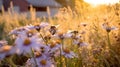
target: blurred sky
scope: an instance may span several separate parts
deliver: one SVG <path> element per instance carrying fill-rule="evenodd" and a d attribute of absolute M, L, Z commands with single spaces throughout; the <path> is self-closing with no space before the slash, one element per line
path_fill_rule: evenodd
<path fill-rule="evenodd" d="M 83 0 L 86 2 L 91 4 L 92 5 L 97 6 L 95 5 L 105 4 L 109 4 L 110 3 L 111 4 L 119 2 L 119 0 Z"/>

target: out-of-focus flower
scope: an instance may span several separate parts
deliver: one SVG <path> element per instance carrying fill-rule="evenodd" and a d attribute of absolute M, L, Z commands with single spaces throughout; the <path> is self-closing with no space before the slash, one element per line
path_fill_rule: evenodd
<path fill-rule="evenodd" d="M 55 26 L 51 26 L 49 30 L 49 32 L 53 35 L 56 33 L 57 29 Z"/>
<path fill-rule="evenodd" d="M 51 61 L 44 59 L 40 60 L 38 62 L 38 67 L 54 67 L 53 63 Z"/>
<path fill-rule="evenodd" d="M 49 56 L 49 50 L 50 50 L 48 46 L 44 44 L 45 45 L 41 45 L 38 50 L 40 50 L 38 51 L 45 55 L 48 56 Z"/>
<path fill-rule="evenodd" d="M 38 31 L 42 30 L 41 29 L 40 25 L 38 24 L 34 25 L 34 28 Z"/>
<path fill-rule="evenodd" d="M 60 32 L 56 34 L 55 33 L 54 37 L 60 39 L 64 39 L 65 38 L 65 34 L 62 32 Z"/>
<path fill-rule="evenodd" d="M 34 25 L 34 28 L 38 31 L 39 31 L 44 28 L 49 26 L 50 24 L 46 22 L 42 22 L 39 24 Z"/>
<path fill-rule="evenodd" d="M 69 30 L 65 35 L 66 38 L 71 38 L 75 40 L 82 38 L 81 37 L 81 36 L 78 31 L 73 30 L 75 31 L 73 31 Z"/>
<path fill-rule="evenodd" d="M 1 47 L 0 48 L 0 60 L 4 59 L 3 58 L 11 56 L 11 55 L 16 53 L 16 51 L 14 47 L 12 46 L 6 45 Z"/>
<path fill-rule="evenodd" d="M 37 63 L 37 66 L 40 67 L 54 67 L 54 64 L 49 60 L 45 58 L 41 58 L 43 59 L 36 59 Z M 32 67 L 36 67 L 35 63 L 33 58 L 29 59 L 26 63 L 26 67 L 30 67 L 28 66 Z"/>
<path fill-rule="evenodd" d="M 0 43 L 0 47 L 1 47 L 8 44 L 6 40 L 1 40 Z"/>
<path fill-rule="evenodd" d="M 118 28 L 114 26 L 113 27 L 108 24 L 110 23 L 103 23 L 102 26 L 102 28 L 106 30 L 108 32 L 110 32 L 112 30 L 117 30 Z"/>
<path fill-rule="evenodd" d="M 50 34 L 48 34 L 44 36 L 44 39 L 48 41 L 49 40 L 50 40 L 52 35 Z"/>
<path fill-rule="evenodd" d="M 102 48 L 96 48 L 98 49 L 93 49 L 92 53 L 93 51 L 93 55 L 100 54 L 102 52 Z"/>
<path fill-rule="evenodd" d="M 49 31 L 52 35 L 56 34 L 58 30 L 56 29 L 60 26 L 58 25 L 52 25 L 51 27 L 50 25 Z"/>
<path fill-rule="evenodd" d="M 12 35 L 11 34 L 16 35 L 19 36 L 17 35 L 22 35 L 27 34 L 25 33 L 29 31 L 29 29 L 24 27 L 19 27 L 21 28 L 17 28 L 13 30 L 8 34 Z"/>
<path fill-rule="evenodd" d="M 85 42 L 81 42 L 80 44 L 80 41 L 78 45 L 81 46 L 87 46 L 89 45 Z"/>
<path fill-rule="evenodd" d="M 76 31 L 68 30 L 68 32 L 63 34 L 64 38 L 72 38 L 74 36 L 78 35 L 78 31 Z"/>
<path fill-rule="evenodd" d="M 81 23 L 82 24 L 80 25 L 85 27 L 89 24 L 85 23 Z"/>
<path fill-rule="evenodd" d="M 34 31 L 35 30 L 31 30 L 25 33 L 27 34 L 23 36 L 32 37 L 32 36 L 35 37 L 35 36 L 38 37 L 39 35 L 40 34 Z"/>
<path fill-rule="evenodd" d="M 85 42 L 84 43 L 82 39 L 78 39 L 80 40 L 74 40 L 74 44 L 76 44 L 80 47 L 87 46 L 89 45 Z"/>
<path fill-rule="evenodd" d="M 63 39 L 71 38 L 73 36 L 72 33 L 68 32 L 67 33 L 59 32 L 57 33 L 53 36 L 54 38 Z"/>
<path fill-rule="evenodd" d="M 31 48 L 35 50 L 39 49 L 42 44 L 43 44 L 42 39 L 38 38 L 33 36 L 34 37 L 28 37 L 30 38 L 26 37 L 17 37 L 17 39 L 15 41 L 15 46 L 18 50 L 18 54 L 23 54 L 30 53 L 31 52 Z"/>
<path fill-rule="evenodd" d="M 38 32 L 39 31 L 44 28 L 49 26 L 50 24 L 47 22 L 40 22 L 42 23 L 38 23 L 34 25 L 28 25 L 23 27 L 30 29 L 28 30 L 34 30 L 35 28 Z"/>
<path fill-rule="evenodd" d="M 51 42 L 49 46 L 50 50 L 50 54 L 51 53 L 55 52 L 61 48 L 61 44 L 59 43 L 58 42 L 58 41 L 55 41 Z"/>
<path fill-rule="evenodd" d="M 65 56 L 67 58 L 72 58 L 77 57 L 74 52 L 70 51 L 69 49 L 65 48 L 64 50 L 63 48 L 62 55 Z"/>

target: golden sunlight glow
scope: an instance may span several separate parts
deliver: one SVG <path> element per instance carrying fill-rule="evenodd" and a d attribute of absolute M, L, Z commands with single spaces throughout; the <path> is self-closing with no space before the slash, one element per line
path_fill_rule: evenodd
<path fill-rule="evenodd" d="M 90 5 L 94 5 L 97 6 L 95 5 L 106 4 L 111 4 L 118 3 L 120 1 L 118 0 L 83 0 L 86 2 L 92 4 Z"/>

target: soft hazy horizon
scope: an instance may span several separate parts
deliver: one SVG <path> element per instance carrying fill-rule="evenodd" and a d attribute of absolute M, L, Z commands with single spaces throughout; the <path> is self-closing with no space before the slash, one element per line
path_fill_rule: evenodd
<path fill-rule="evenodd" d="M 118 0 L 83 0 L 86 2 L 92 5 L 96 5 L 95 6 L 97 5 L 104 4 L 111 4 L 118 3 L 120 1 Z"/>

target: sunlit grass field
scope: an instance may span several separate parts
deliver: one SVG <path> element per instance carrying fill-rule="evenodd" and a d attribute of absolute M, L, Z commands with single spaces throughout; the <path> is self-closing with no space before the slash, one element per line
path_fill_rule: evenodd
<path fill-rule="evenodd" d="M 103 5 L 96 7 L 89 6 L 86 4 L 80 4 L 77 1 L 74 10 L 69 7 L 69 6 L 65 8 L 60 8 L 59 12 L 54 17 L 40 18 L 36 17 L 35 15 L 36 13 L 33 8 L 31 9 L 29 18 L 26 14 L 20 14 L 13 11 L 11 11 L 5 12 L 3 9 L 1 14 L 0 15 L 0 63 L 0 67 L 120 67 L 120 5 L 119 3 L 114 5 Z"/>

